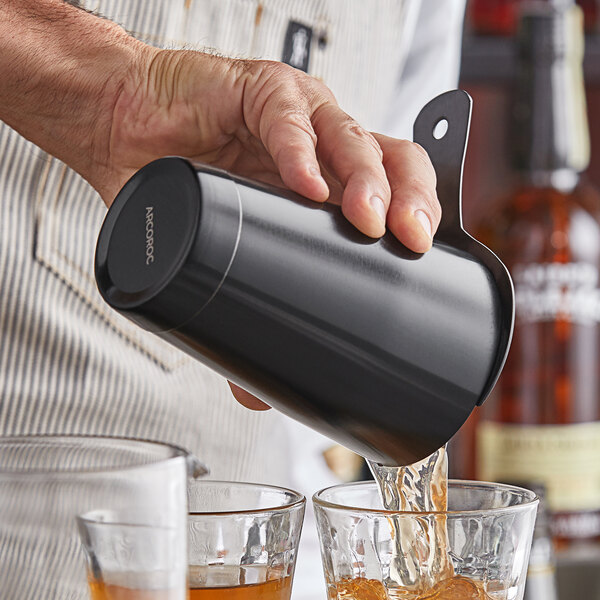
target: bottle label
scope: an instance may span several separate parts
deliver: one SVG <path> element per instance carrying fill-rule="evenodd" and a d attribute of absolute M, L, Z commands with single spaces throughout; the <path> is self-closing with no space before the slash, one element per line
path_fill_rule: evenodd
<path fill-rule="evenodd" d="M 523 322 L 545 322 L 559 319 L 578 324 L 594 324 L 600 322 L 600 292 L 598 288 L 599 274 L 596 266 L 588 263 L 548 263 L 546 264 L 517 264 L 511 272 L 515 282 L 516 310 L 517 318 Z"/>
<path fill-rule="evenodd" d="M 483 480 L 539 483 L 546 487 L 547 506 L 553 512 L 563 513 L 600 510 L 600 422 L 563 425 L 518 425 L 484 422 L 479 425 L 477 436 L 478 454 L 478 478 Z"/>

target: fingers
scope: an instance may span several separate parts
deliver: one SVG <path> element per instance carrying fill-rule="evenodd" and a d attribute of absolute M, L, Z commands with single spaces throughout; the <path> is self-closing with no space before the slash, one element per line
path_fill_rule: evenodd
<path fill-rule="evenodd" d="M 387 228 L 408 248 L 419 253 L 425 252 L 431 248 L 432 238 L 441 220 L 441 209 L 436 192 L 436 175 L 432 164 L 425 150 L 417 144 L 404 140 L 399 140 L 379 134 L 373 134 L 383 151 L 383 161 L 392 194 L 387 216 Z"/>
<path fill-rule="evenodd" d="M 273 122 L 267 135 L 266 143 L 279 170 L 282 181 L 291 189 L 310 199 L 322 202 L 326 201 L 329 195 L 329 188 L 321 175 L 315 152 L 316 137 L 307 114 L 295 113 L 288 113 Z"/>
<path fill-rule="evenodd" d="M 234 396 L 238 402 L 247 408 L 259 411 L 269 410 L 271 407 L 254 396 L 245 390 L 229 381 L 228 382 L 229 386 Z"/>
<path fill-rule="evenodd" d="M 318 141 L 317 149 L 319 157 L 326 167 L 340 182 L 344 189 L 342 199 L 342 210 L 347 219 L 361 231 L 371 237 L 380 237 L 385 233 L 386 215 L 391 197 L 391 190 L 382 160 L 382 151 L 378 143 L 372 135 L 361 127 L 335 104 L 327 103 L 318 108 L 313 115 L 313 122 Z"/>
<path fill-rule="evenodd" d="M 333 98 L 330 92 L 317 81 L 286 65 L 267 61 L 249 61 L 251 71 L 250 82 L 244 86 L 243 105 L 244 120 L 249 131 L 261 140 L 274 162 L 285 185 L 300 194 L 313 200 L 324 202 L 329 197 L 329 191 L 327 185 L 321 174 L 315 151 L 317 140 L 311 121 L 312 107 L 314 102 L 324 102 L 326 96 Z"/>
<path fill-rule="evenodd" d="M 273 160 L 284 184 L 293 190 L 313 200 L 324 201 L 332 194 L 337 196 L 337 181 L 342 189 L 342 210 L 347 219 L 366 235 L 376 238 L 384 234 L 387 226 L 399 240 L 411 250 L 421 253 L 429 249 L 441 217 L 441 210 L 437 199 L 435 171 L 425 151 L 416 144 L 368 132 L 339 108 L 331 92 L 318 81 L 286 65 L 255 61 L 251 85 L 244 86 L 244 119 L 249 131 L 260 139 Z M 321 175 L 320 163 L 330 186 Z"/>

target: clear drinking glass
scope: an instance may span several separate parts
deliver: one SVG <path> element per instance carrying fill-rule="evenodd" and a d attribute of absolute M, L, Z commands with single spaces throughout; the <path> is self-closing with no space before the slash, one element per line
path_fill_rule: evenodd
<path fill-rule="evenodd" d="M 256 484 L 213 481 L 191 481 L 188 488 L 188 551 L 190 600 L 289 600 L 298 546 L 305 509 L 305 498 L 301 494 L 282 488 Z"/>
<path fill-rule="evenodd" d="M 450 481 L 448 489 L 448 510 L 444 512 L 396 512 L 383 510 L 376 482 L 362 482 L 331 487 L 316 493 L 313 498 L 321 546 L 321 551 L 329 600 L 489 600 L 520 600 L 523 596 L 528 560 L 538 501 L 535 493 L 521 488 L 493 483 Z"/>
<path fill-rule="evenodd" d="M 88 562 L 88 575 L 92 600 L 181 600 L 187 597 L 187 558 L 181 532 L 174 526 L 143 524 L 137 514 L 118 514 L 111 511 L 96 510 L 77 518 L 80 534 Z"/>
<path fill-rule="evenodd" d="M 186 558 L 186 484 L 188 469 L 188 457 L 186 452 L 176 447 L 158 443 L 115 438 L 76 436 L 26 436 L 0 439 L 0 597 L 24 600 L 36 600 L 40 598 L 59 598 L 63 600 L 89 600 L 88 570 L 78 531 L 76 517 L 98 510 L 107 515 L 119 515 L 132 523 L 164 528 L 171 532 L 170 537 L 163 539 L 164 551 L 180 555 L 179 564 L 171 573 L 173 581 L 179 581 L 180 595 L 173 598 L 185 599 Z M 129 545 L 128 538 L 123 538 L 124 550 L 134 551 Z"/>

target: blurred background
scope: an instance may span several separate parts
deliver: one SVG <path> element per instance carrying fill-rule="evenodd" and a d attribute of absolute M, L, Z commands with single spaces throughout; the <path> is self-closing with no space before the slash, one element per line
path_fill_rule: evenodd
<path fill-rule="evenodd" d="M 517 32 L 519 12 L 537 3 L 523 0 L 468 0 L 464 36 L 460 85 L 471 94 L 474 101 L 473 118 L 466 160 L 463 194 L 463 213 L 466 227 L 470 232 L 480 221 L 481 217 L 490 207 L 490 202 L 510 192 L 510 185 L 516 184 L 510 161 L 509 117 L 511 96 L 516 84 L 518 64 Z M 585 174 L 596 186 L 600 186 L 600 2 L 596 0 L 578 0 L 577 4 L 583 9 L 585 20 L 585 42 L 584 75 L 591 146 L 590 166 Z"/>
<path fill-rule="evenodd" d="M 511 270 L 517 295 L 517 320 L 511 355 L 494 395 L 450 444 L 451 477 L 509 480 L 537 489 L 546 502 L 538 521 L 526 594 L 526 600 L 600 598 L 600 398 L 598 384 L 600 361 L 598 321 L 598 245 L 600 209 L 597 192 L 600 187 L 600 0 L 578 0 L 585 24 L 550 24 L 547 29 L 527 17 L 538 12 L 539 3 L 522 0 L 469 0 L 465 25 L 460 85 L 474 98 L 473 119 L 466 161 L 463 193 L 465 228 L 494 249 Z M 569 172 L 583 171 L 576 179 L 569 179 Z M 578 52 L 583 29 L 583 56 Z"/>

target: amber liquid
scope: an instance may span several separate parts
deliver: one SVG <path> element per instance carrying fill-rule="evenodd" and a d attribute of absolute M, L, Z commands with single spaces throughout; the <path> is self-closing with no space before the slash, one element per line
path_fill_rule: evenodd
<path fill-rule="evenodd" d="M 261 566 L 239 567 L 224 567 L 220 566 L 204 567 L 191 566 L 189 574 L 189 588 L 187 592 L 188 600 L 290 600 L 292 585 L 292 576 L 281 576 L 280 572 L 267 569 Z M 180 600 L 182 589 L 158 590 L 135 589 L 121 584 L 100 582 L 90 577 L 89 582 L 91 600 Z M 127 579 L 121 575 L 119 579 Z"/>
<path fill-rule="evenodd" d="M 254 565 L 238 567 L 213 565 L 209 566 L 198 566 L 192 565 L 189 569 L 188 577 L 189 581 L 189 600 L 290 600 L 292 585 L 292 577 L 278 569 L 269 568 L 259 565 Z"/>
<path fill-rule="evenodd" d="M 89 583 L 91 600 L 178 600 L 181 596 L 181 591 L 173 590 L 150 590 L 134 589 L 129 587 L 90 580 Z"/>
<path fill-rule="evenodd" d="M 479 583 L 460 576 L 456 576 L 441 581 L 433 587 L 418 595 L 394 595 L 386 593 L 386 589 L 381 582 L 369 579 L 362 579 L 342 580 L 336 584 L 333 598 L 337 600 L 389 600 L 393 598 L 412 600 L 492 600 Z"/>
<path fill-rule="evenodd" d="M 251 584 L 228 587 L 217 587 L 195 588 L 190 587 L 188 596 L 189 600 L 289 600 L 291 593 L 291 577 L 286 577 L 281 579 L 277 579 L 260 583 Z"/>

